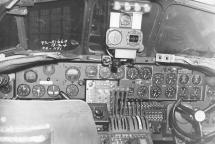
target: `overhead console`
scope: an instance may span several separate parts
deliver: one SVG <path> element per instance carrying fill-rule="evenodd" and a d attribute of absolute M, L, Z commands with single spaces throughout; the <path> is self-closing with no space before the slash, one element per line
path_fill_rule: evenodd
<path fill-rule="evenodd" d="M 135 59 L 136 57 L 136 52 L 139 51 L 139 52 L 144 50 L 144 47 L 142 42 L 143 38 L 143 34 L 141 30 L 142 19 L 142 15 L 146 13 L 149 13 L 151 9 L 151 5 L 150 1 L 134 1 L 118 0 L 114 0 L 112 9 L 110 13 L 110 21 L 109 28 L 106 33 L 106 43 L 110 50 L 114 50 L 114 56 L 115 58 L 124 59 Z"/>

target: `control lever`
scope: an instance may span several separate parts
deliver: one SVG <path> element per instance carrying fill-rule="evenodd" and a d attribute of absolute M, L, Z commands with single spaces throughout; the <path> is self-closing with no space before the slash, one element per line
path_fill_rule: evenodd
<path fill-rule="evenodd" d="M 61 91 L 60 90 L 59 94 L 61 97 L 68 100 L 71 99 L 65 92 Z"/>

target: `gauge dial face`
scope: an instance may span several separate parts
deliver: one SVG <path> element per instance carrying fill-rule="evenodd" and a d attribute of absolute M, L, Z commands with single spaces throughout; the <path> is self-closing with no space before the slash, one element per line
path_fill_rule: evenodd
<path fill-rule="evenodd" d="M 189 91 L 187 87 L 180 87 L 178 90 L 178 96 L 183 99 L 186 100 L 189 98 Z"/>
<path fill-rule="evenodd" d="M 26 84 L 20 84 L 17 89 L 17 95 L 21 97 L 25 97 L 29 95 L 31 91 L 30 86 Z"/>
<path fill-rule="evenodd" d="M 124 67 L 120 66 L 122 67 L 120 67 L 117 69 L 117 73 L 113 73 L 112 77 L 115 79 L 123 79 L 125 76 L 125 71 Z"/>
<path fill-rule="evenodd" d="M 78 95 L 79 91 L 78 87 L 76 85 L 72 84 L 70 85 L 68 85 L 66 89 L 66 93 L 71 97 L 74 97 Z"/>
<path fill-rule="evenodd" d="M 175 85 L 177 81 L 177 77 L 176 73 L 168 73 L 166 77 L 166 84 L 171 85 Z"/>
<path fill-rule="evenodd" d="M 33 83 L 37 81 L 38 76 L 36 72 L 32 70 L 29 70 L 24 73 L 24 78 L 26 82 Z"/>
<path fill-rule="evenodd" d="M 46 91 L 44 86 L 42 85 L 35 85 L 34 87 L 33 85 L 32 92 L 33 96 L 36 97 L 40 97 L 44 96 L 44 95 Z"/>
<path fill-rule="evenodd" d="M 127 78 L 133 80 L 138 78 L 139 72 L 137 68 L 135 67 L 131 67 L 127 69 Z"/>
<path fill-rule="evenodd" d="M 157 73 L 153 75 L 153 83 L 158 86 L 161 86 L 164 82 L 164 75 L 161 73 Z"/>
<path fill-rule="evenodd" d="M 44 73 L 45 74 L 49 76 L 54 74 L 55 73 L 55 69 L 54 65 L 47 65 L 43 67 L 43 71 Z"/>
<path fill-rule="evenodd" d="M 141 98 L 142 97 L 147 97 L 149 92 L 148 89 L 148 87 L 144 86 L 140 86 L 137 90 L 137 96 Z"/>
<path fill-rule="evenodd" d="M 131 17 L 129 15 L 125 14 L 121 16 L 120 21 L 120 25 L 123 27 L 127 27 L 131 26 Z"/>
<path fill-rule="evenodd" d="M 117 45 L 121 43 L 122 39 L 122 35 L 120 31 L 116 30 L 113 30 L 109 32 L 107 36 L 108 40 L 108 43 L 112 45 Z"/>
<path fill-rule="evenodd" d="M 92 78 L 90 77 L 94 77 L 97 76 L 98 70 L 97 71 L 97 66 L 87 66 L 85 72 L 86 76 Z"/>
<path fill-rule="evenodd" d="M 57 97 L 59 94 L 60 90 L 59 86 L 55 85 L 50 85 L 49 87 L 48 85 L 47 94 L 51 97 Z"/>
<path fill-rule="evenodd" d="M 139 73 L 140 71 L 139 76 L 139 77 L 144 80 L 148 80 L 151 79 L 152 75 L 152 68 L 150 67 L 144 67 L 140 68 L 140 69 Z"/>
<path fill-rule="evenodd" d="M 151 87 L 151 91 L 150 89 L 151 93 L 151 98 L 158 98 L 162 93 L 162 89 L 161 88 L 156 86 L 157 87 Z"/>
<path fill-rule="evenodd" d="M 200 84 L 202 79 L 201 80 L 201 76 L 196 74 L 197 75 L 193 75 L 192 79 L 192 83 L 195 85 L 199 85 Z"/>
<path fill-rule="evenodd" d="M 101 67 L 99 73 L 101 78 L 106 79 L 110 78 L 111 74 L 111 71 L 109 67 Z"/>
<path fill-rule="evenodd" d="M 193 100 L 200 100 L 201 96 L 201 88 L 199 87 L 193 87 L 193 89 L 191 91 L 190 98 Z"/>
<path fill-rule="evenodd" d="M 187 84 L 189 80 L 189 76 L 186 74 L 182 74 L 179 79 L 179 83 L 182 84 Z"/>
<path fill-rule="evenodd" d="M 176 94 L 176 88 L 172 87 L 168 87 L 165 91 L 165 96 L 168 98 L 175 98 Z"/>
<path fill-rule="evenodd" d="M 207 90 L 207 97 L 211 99 L 211 100 L 215 100 L 215 89 L 211 87 L 208 87 Z"/>
<path fill-rule="evenodd" d="M 72 82 L 80 80 L 79 79 L 81 74 L 80 70 L 76 67 L 71 67 L 67 69 L 65 73 L 65 75 L 66 79 Z"/>
<path fill-rule="evenodd" d="M 0 92 L 4 93 L 2 94 L 7 94 L 11 92 L 12 90 L 12 86 L 9 84 L 5 85 L 0 87 Z"/>

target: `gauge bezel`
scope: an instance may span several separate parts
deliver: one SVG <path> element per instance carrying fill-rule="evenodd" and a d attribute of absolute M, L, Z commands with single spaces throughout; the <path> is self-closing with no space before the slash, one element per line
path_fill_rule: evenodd
<path fill-rule="evenodd" d="M 31 93 L 31 89 L 29 85 L 25 84 L 20 84 L 19 86 L 18 84 L 17 90 L 17 96 L 22 97 L 26 97 Z M 28 93 L 24 95 L 20 95 L 18 92 L 19 92 L 19 88 L 22 86 L 26 86 L 26 87 L 28 91 Z"/>
<path fill-rule="evenodd" d="M 66 92 L 70 98 L 74 98 L 75 97 L 79 94 L 79 90 L 78 86 L 74 84 L 69 84 L 71 85 L 67 85 L 66 90 Z M 71 88 L 73 88 L 74 91 L 74 87 L 76 91 L 75 95 L 71 95 L 71 93 L 68 93 L 68 89 Z"/>
<path fill-rule="evenodd" d="M 74 66 L 67 68 L 65 72 L 65 77 L 68 81 L 73 82 L 78 81 L 80 79 L 81 73 L 80 69 L 78 67 Z M 68 73 L 69 70 L 73 70 L 71 69 L 77 70 L 78 73 L 77 78 L 73 79 L 75 78 L 71 79 L 69 78 Z"/>
<path fill-rule="evenodd" d="M 46 91 L 46 90 L 45 86 L 38 84 L 39 85 L 35 85 L 33 86 L 31 92 L 32 90 L 32 95 L 35 97 L 43 97 L 45 95 Z M 34 92 L 33 92 L 36 87 L 42 88 L 43 92 L 42 90 L 42 95 L 35 95 Z M 41 90 L 41 89 L 40 88 L 40 90 Z"/>
<path fill-rule="evenodd" d="M 28 70 L 24 72 L 24 80 L 29 83 L 33 83 L 37 81 L 38 77 L 37 71 L 36 73 L 34 70 Z M 26 76 L 27 76 L 27 72 L 28 73 L 31 72 L 35 74 L 35 79 L 33 80 L 28 80 Z"/>

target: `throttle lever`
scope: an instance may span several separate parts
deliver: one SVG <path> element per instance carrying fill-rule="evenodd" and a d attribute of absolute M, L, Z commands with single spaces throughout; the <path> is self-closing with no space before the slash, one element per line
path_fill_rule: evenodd
<path fill-rule="evenodd" d="M 70 100 L 71 99 L 65 92 L 61 91 L 60 90 L 59 95 L 65 99 Z"/>

